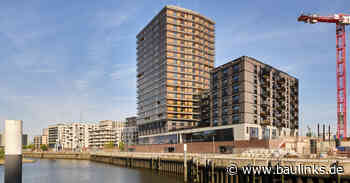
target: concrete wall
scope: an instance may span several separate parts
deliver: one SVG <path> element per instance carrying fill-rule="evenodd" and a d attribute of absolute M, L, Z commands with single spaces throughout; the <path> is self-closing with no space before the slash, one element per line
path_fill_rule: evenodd
<path fill-rule="evenodd" d="M 37 158 L 54 159 L 72 159 L 85 160 L 89 160 L 90 158 L 90 154 L 88 153 L 61 153 L 63 152 L 57 153 L 47 152 L 43 153 L 35 152 L 24 152 L 23 155 L 26 158 Z"/>
<path fill-rule="evenodd" d="M 250 148 L 277 148 L 281 144 L 281 140 L 242 140 L 238 141 L 213 142 L 203 142 L 187 143 L 188 153 L 220 153 L 220 149 L 223 150 L 222 148 L 225 147 L 227 151 L 222 153 L 233 153 L 231 152 L 238 153 L 242 152 Z M 152 152 L 157 153 L 168 152 L 169 148 L 173 148 L 175 153 L 183 153 L 183 144 L 155 144 L 153 145 L 134 145 L 126 146 L 126 150 L 137 152 Z"/>

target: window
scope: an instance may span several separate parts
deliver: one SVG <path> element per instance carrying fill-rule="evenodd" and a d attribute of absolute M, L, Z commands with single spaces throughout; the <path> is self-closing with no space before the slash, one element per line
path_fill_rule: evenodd
<path fill-rule="evenodd" d="M 252 138 L 258 138 L 258 128 L 254 127 L 250 127 L 249 129 L 250 129 L 249 133 L 250 132 L 249 136 Z"/>
<path fill-rule="evenodd" d="M 238 82 L 239 80 L 239 75 L 235 75 L 234 77 L 233 75 L 233 82 Z"/>
<path fill-rule="evenodd" d="M 233 103 L 238 103 L 239 101 L 239 96 L 237 95 L 232 97 L 234 98 L 232 99 L 233 101 Z"/>
<path fill-rule="evenodd" d="M 239 111 L 240 106 L 238 105 L 234 105 L 232 109 L 233 109 L 233 113 L 238 113 Z"/>
<path fill-rule="evenodd" d="M 233 85 L 233 93 L 235 93 L 239 92 L 239 85 L 235 85 L 234 87 Z"/>
<path fill-rule="evenodd" d="M 233 70 L 234 72 L 238 72 L 240 68 L 238 64 L 237 64 L 233 66 Z"/>
<path fill-rule="evenodd" d="M 236 114 L 232 116 L 232 123 L 235 124 L 239 123 L 240 119 L 238 114 Z"/>
<path fill-rule="evenodd" d="M 173 16 L 177 16 L 177 12 L 175 12 L 174 11 Z"/>
<path fill-rule="evenodd" d="M 226 68 L 223 70 L 223 74 L 224 76 L 227 75 L 229 70 L 227 69 L 229 68 Z"/>
<path fill-rule="evenodd" d="M 276 129 L 272 129 L 272 138 L 275 138 L 277 136 Z"/>
<path fill-rule="evenodd" d="M 262 133 L 263 139 L 269 139 L 270 137 L 270 129 L 265 127 L 265 128 L 262 129 Z"/>

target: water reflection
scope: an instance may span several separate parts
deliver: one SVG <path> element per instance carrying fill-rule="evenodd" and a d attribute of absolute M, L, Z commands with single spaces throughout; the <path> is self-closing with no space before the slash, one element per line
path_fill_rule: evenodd
<path fill-rule="evenodd" d="M 133 183 L 180 183 L 182 179 L 178 177 L 163 175 L 144 169 L 134 169 L 118 167 L 113 165 L 104 164 L 81 160 L 45 160 L 41 159 L 34 163 L 23 165 L 23 182 L 26 183 L 97 183 L 124 183 L 128 182 Z M 4 182 L 4 168 L 0 165 L 0 182 Z"/>

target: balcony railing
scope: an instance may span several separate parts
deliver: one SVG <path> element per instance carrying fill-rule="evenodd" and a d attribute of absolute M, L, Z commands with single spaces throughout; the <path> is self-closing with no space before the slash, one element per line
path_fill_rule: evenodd
<path fill-rule="evenodd" d="M 270 120 L 266 119 L 262 119 L 261 121 L 261 125 L 270 125 L 270 123 L 271 125 Z"/>

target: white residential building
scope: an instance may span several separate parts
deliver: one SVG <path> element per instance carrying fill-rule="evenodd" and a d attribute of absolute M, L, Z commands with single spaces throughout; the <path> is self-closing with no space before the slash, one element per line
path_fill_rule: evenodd
<path fill-rule="evenodd" d="M 103 120 L 105 121 L 100 121 L 99 124 L 91 126 L 89 133 L 90 134 L 89 139 L 89 147 L 92 148 L 103 148 L 105 144 L 109 143 L 113 143 L 116 146 L 121 139 L 122 135 L 122 131 L 124 127 L 125 123 L 124 122 L 108 120 Z"/>
<path fill-rule="evenodd" d="M 64 130 L 63 138 L 61 142 L 63 149 L 75 150 L 79 150 L 84 148 L 88 148 L 88 144 L 86 144 L 86 137 L 88 137 L 89 136 L 88 131 L 88 124 L 75 122 L 76 123 L 67 124 L 65 125 Z"/>

